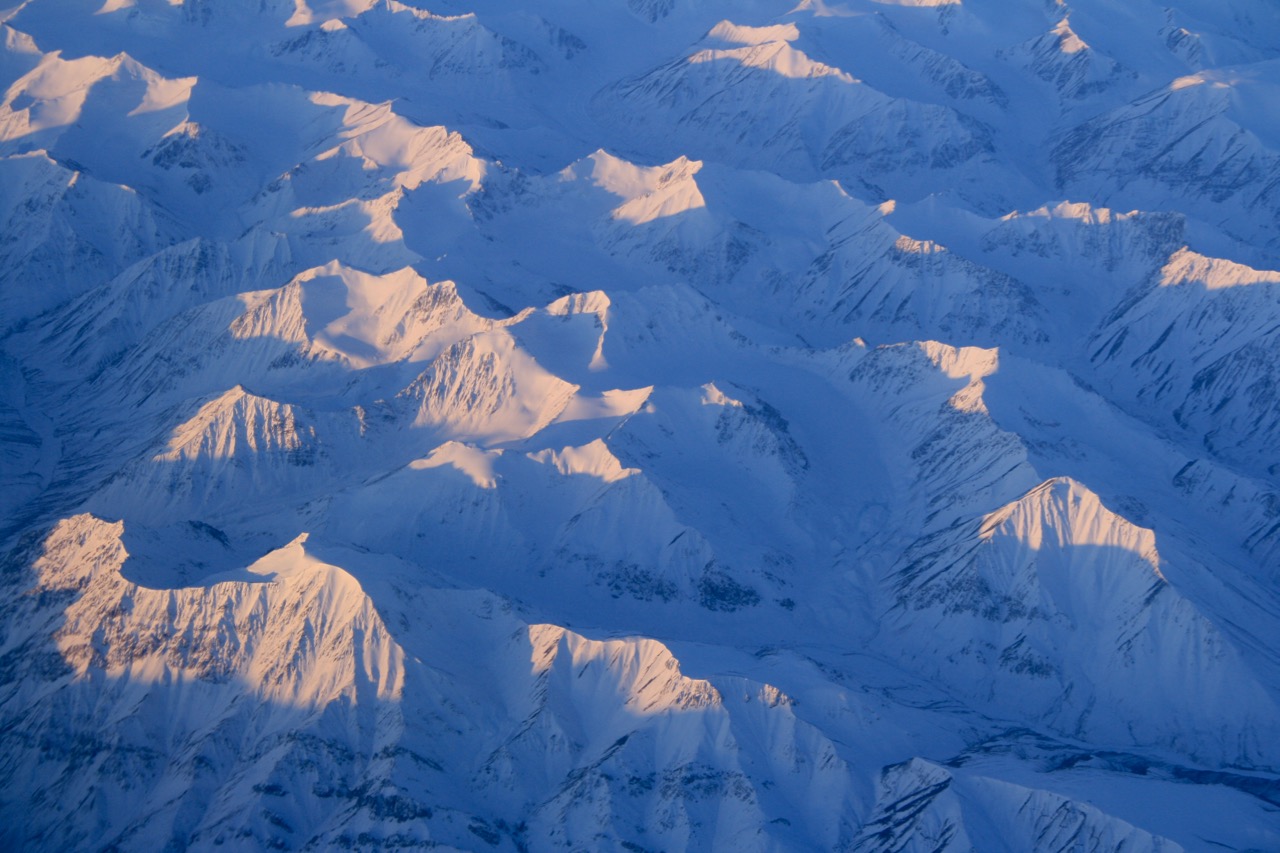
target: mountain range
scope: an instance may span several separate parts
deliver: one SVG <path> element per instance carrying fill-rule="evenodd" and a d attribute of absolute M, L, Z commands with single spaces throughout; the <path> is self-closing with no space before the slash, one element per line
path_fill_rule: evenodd
<path fill-rule="evenodd" d="M 0 13 L 0 840 L 6 850 L 835 850 L 871 852 L 1280 850 L 1280 60 L 1280 5 L 1260 0 L 541 0 L 12 0 Z"/>

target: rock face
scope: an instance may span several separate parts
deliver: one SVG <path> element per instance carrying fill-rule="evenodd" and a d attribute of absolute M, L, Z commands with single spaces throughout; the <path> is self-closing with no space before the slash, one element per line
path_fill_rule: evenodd
<path fill-rule="evenodd" d="M 347 0 L 180 2 L 32 0 L 0 13 L 0 840 L 4 850 L 258 849 L 1044 851 L 1280 849 L 1280 384 L 1274 357 L 1280 325 L 1280 16 L 1268 1 L 853 0 L 846 4 L 711 0 L 402 3 Z"/>

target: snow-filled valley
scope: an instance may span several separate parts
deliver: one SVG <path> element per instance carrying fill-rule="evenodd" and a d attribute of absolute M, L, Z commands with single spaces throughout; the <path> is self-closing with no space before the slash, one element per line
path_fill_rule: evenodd
<path fill-rule="evenodd" d="M 0 25 L 0 850 L 852 850 L 864 852 L 1280 850 L 1280 4 L 1268 0 L 272 0 L 8 0 Z"/>

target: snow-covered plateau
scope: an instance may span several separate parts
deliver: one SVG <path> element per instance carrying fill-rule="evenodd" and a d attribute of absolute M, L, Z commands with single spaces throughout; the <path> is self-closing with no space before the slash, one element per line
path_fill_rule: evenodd
<path fill-rule="evenodd" d="M 1280 850 L 1280 3 L 1268 0 L 8 0 L 0 17 L 0 842 L 2 851 L 354 850 L 1143 853 Z"/>

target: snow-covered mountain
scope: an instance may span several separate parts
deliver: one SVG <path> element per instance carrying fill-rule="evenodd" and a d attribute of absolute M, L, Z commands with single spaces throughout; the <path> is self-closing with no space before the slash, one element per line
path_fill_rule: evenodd
<path fill-rule="evenodd" d="M 172 0 L 23 0 L 0 11 L 0 844 L 13 850 L 256 849 L 1046 851 L 1280 850 L 1280 373 L 1280 8 L 1268 0 L 603 0 Z"/>

